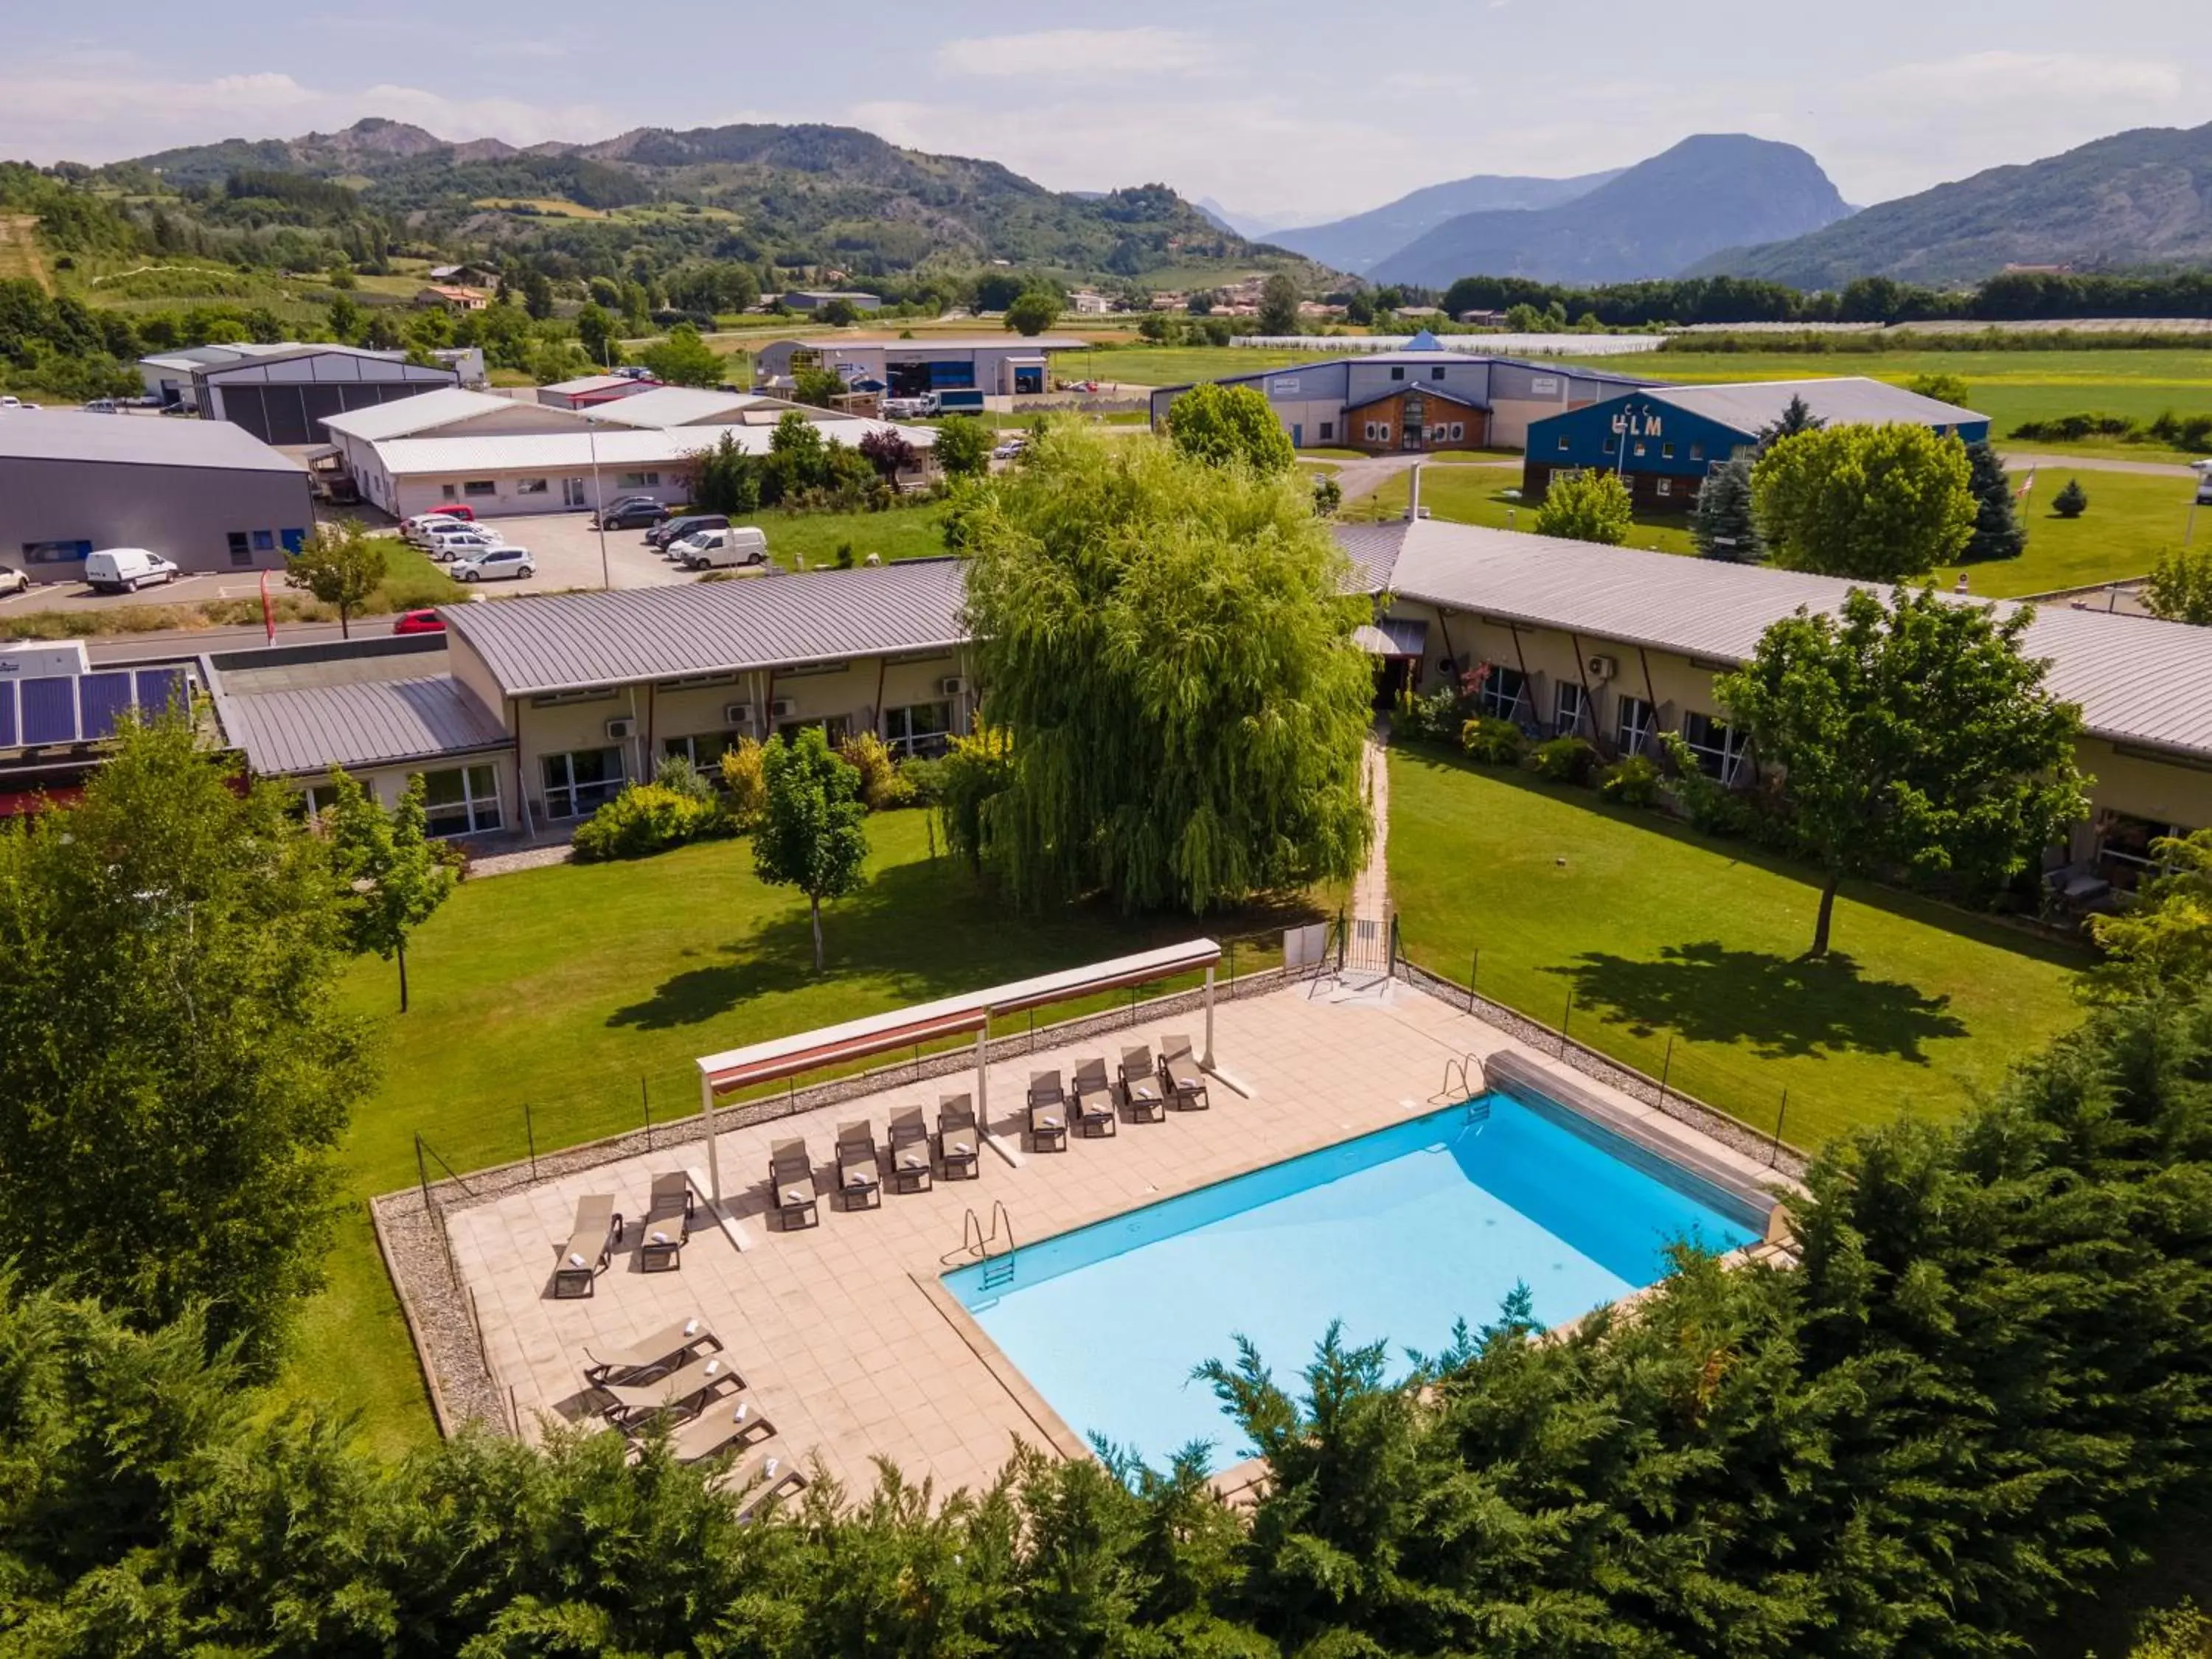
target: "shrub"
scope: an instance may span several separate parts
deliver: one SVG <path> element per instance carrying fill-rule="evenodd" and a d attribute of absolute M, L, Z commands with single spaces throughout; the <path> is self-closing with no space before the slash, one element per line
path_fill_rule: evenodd
<path fill-rule="evenodd" d="M 1585 782 L 1596 765 L 1598 756 L 1592 744 L 1578 736 L 1562 735 L 1537 744 L 1528 755 L 1528 765 L 1539 775 L 1551 781 L 1575 784 Z"/>
<path fill-rule="evenodd" d="M 1626 484 L 1614 473 L 1594 471 L 1553 477 L 1534 520 L 1535 534 L 1612 545 L 1624 544 L 1633 526 L 1632 500 Z"/>
<path fill-rule="evenodd" d="M 1408 689 L 1401 691 L 1394 710 L 1392 723 L 1393 737 L 1449 744 L 1455 740 L 1463 724 L 1459 697 L 1455 690 L 1447 686 L 1422 697 Z"/>
<path fill-rule="evenodd" d="M 1334 477 L 1324 476 L 1316 479 L 1313 487 L 1315 510 L 1319 516 L 1328 516 L 1337 512 L 1342 505 L 1342 488 Z"/>
<path fill-rule="evenodd" d="M 1601 793 L 1617 805 L 1640 808 L 1652 805 L 1657 799 L 1661 781 L 1659 768 L 1648 757 L 1640 754 L 1627 756 L 1606 770 L 1599 784 Z"/>
<path fill-rule="evenodd" d="M 1469 757 L 1480 763 L 1505 766 L 1518 764 L 1527 747 L 1527 739 L 1519 728 L 1509 721 L 1486 716 L 1465 721 L 1461 734 L 1461 746 Z"/>
<path fill-rule="evenodd" d="M 734 827 L 719 802 L 710 798 L 703 799 L 656 783 L 630 786 L 603 805 L 574 835 L 574 858 L 584 862 L 646 856 L 694 841 L 731 833 Z"/>
<path fill-rule="evenodd" d="M 724 810 L 737 828 L 748 830 L 757 820 L 765 804 L 766 787 L 763 761 L 763 744 L 747 737 L 723 752 L 719 765 L 721 788 L 725 794 Z"/>
<path fill-rule="evenodd" d="M 681 754 L 664 757 L 657 767 L 653 781 L 659 787 L 691 799 L 710 801 L 715 798 L 713 786 L 699 771 L 689 757 Z"/>
<path fill-rule="evenodd" d="M 2053 510 L 2060 518 L 2072 520 L 2081 516 L 2089 504 L 2089 498 L 2077 479 L 2071 478 L 2053 499 Z"/>
<path fill-rule="evenodd" d="M 862 804 L 872 811 L 893 810 L 914 805 L 915 791 L 902 775 L 882 739 L 872 732 L 863 732 L 849 738 L 838 747 L 838 756 L 860 774 Z"/>

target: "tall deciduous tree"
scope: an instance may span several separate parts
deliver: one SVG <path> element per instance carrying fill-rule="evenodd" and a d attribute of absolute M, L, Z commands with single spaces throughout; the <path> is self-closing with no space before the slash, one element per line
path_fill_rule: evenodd
<path fill-rule="evenodd" d="M 334 1212 L 331 1156 L 352 1106 L 374 1081 L 362 1030 L 333 1002 L 345 944 L 339 890 L 326 845 L 290 823 L 276 787 L 246 787 L 198 747 L 188 720 L 176 715 L 125 730 L 78 805 L 18 818 L 0 832 L 0 1247 L 33 1285 L 70 1279 L 145 1325 L 164 1323 L 204 1303 L 213 1340 L 236 1342 L 257 1367 L 274 1359 L 293 1304 L 317 1285 Z"/>
<path fill-rule="evenodd" d="M 861 886 L 868 849 L 860 775 L 830 750 L 820 728 L 810 726 L 791 737 L 771 738 L 761 754 L 765 799 L 752 832 L 756 872 L 766 884 L 797 886 L 809 899 L 815 969 L 823 968 L 821 902 L 848 895 Z"/>
<path fill-rule="evenodd" d="M 1263 472 L 1285 472 L 1296 466 L 1296 452 L 1290 436 L 1263 394 L 1253 387 L 1201 383 L 1174 399 L 1165 417 L 1169 437 L 1179 452 L 1217 465 L 1240 462 Z"/>
<path fill-rule="evenodd" d="M 1054 422 L 1033 442 L 1027 465 L 984 485 L 968 519 L 969 616 L 980 641 L 986 714 L 1011 742 L 1007 787 L 981 809 L 988 854 L 1026 902 L 1103 888 L 1127 910 L 1174 905 L 1199 914 L 1262 890 L 1352 874 L 1363 860 L 1371 831 L 1361 770 L 1372 691 L 1372 666 L 1350 639 L 1368 606 L 1345 597 L 1345 562 L 1296 477 L 1206 465 L 1150 439 L 1117 441 Z"/>
<path fill-rule="evenodd" d="M 2160 618 L 2198 625 L 2212 625 L 2212 543 L 2191 549 L 2169 550 L 2158 556 L 2144 588 L 2146 607 Z"/>
<path fill-rule="evenodd" d="M 1786 568 L 1888 583 L 1922 575 L 1960 555 L 1973 535 L 1977 515 L 1969 463 L 1961 442 L 1917 425 L 1899 423 L 1805 432 L 1778 441 L 1757 460 L 1753 476 L 1754 511 L 1771 561 Z"/>
<path fill-rule="evenodd" d="M 949 477 L 975 477 L 988 472 L 993 445 L 990 432 L 982 422 L 969 416 L 956 415 L 946 417 L 939 424 L 933 453 L 939 470 Z"/>
<path fill-rule="evenodd" d="M 1256 320 L 1260 333 L 1270 335 L 1288 335 L 1298 333 L 1300 294 L 1296 282 L 1285 272 L 1278 271 L 1269 276 L 1262 285 Z"/>
<path fill-rule="evenodd" d="M 2160 862 L 2160 872 L 2143 884 L 2134 905 L 2120 912 L 2091 917 L 2091 929 L 2112 961 L 2099 973 L 2103 981 L 2131 995 L 2212 985 L 2212 829 L 2161 838 L 2153 841 L 2150 854 Z"/>
<path fill-rule="evenodd" d="M 338 607 L 343 635 L 349 638 L 349 621 L 376 592 L 386 574 L 386 550 L 357 520 L 347 519 L 322 523 L 288 564 L 284 577 L 286 586 L 308 592 L 318 600 Z"/>
<path fill-rule="evenodd" d="M 1969 486 L 1975 501 L 1975 520 L 1972 535 L 1960 557 L 1968 562 L 2014 558 L 2024 550 L 2027 536 L 2019 517 L 2008 475 L 2001 457 L 1985 439 L 1966 446 L 1970 470 Z"/>
<path fill-rule="evenodd" d="M 2045 684 L 2047 664 L 2023 655 L 2019 643 L 2033 615 L 2026 606 L 2002 618 L 1990 608 L 1951 603 L 1927 591 L 1896 590 L 1888 605 L 1869 591 L 1852 589 L 1838 617 L 1799 611 L 1771 625 L 1746 666 L 1716 681 L 1717 694 L 1732 722 L 1748 733 L 1759 762 L 1782 769 L 1799 836 L 1826 871 L 1810 955 L 1826 953 L 1837 886 L 1843 875 L 1905 872 L 1988 885 L 2014 878 L 2087 811 L 2074 755 L 2081 725 L 2079 710 L 2053 696 Z"/>
<path fill-rule="evenodd" d="M 1042 334 L 1057 321 L 1060 314 L 1060 304 L 1052 294 L 1033 288 L 1020 295 L 1006 307 L 1004 325 L 1008 330 L 1032 337 Z"/>
<path fill-rule="evenodd" d="M 1690 532 L 1701 557 L 1741 563 L 1758 563 L 1765 556 L 1753 507 L 1752 463 L 1748 457 L 1734 457 L 1714 468 L 1703 481 L 1691 514 Z"/>
<path fill-rule="evenodd" d="M 1584 471 L 1574 474 L 1553 476 L 1534 519 L 1534 530 L 1539 535 L 1614 545 L 1624 544 L 1633 526 L 1632 499 L 1626 484 L 1610 471 Z"/>
<path fill-rule="evenodd" d="M 576 316 L 575 325 L 578 340 L 593 362 L 603 367 L 611 367 L 615 362 L 616 321 L 613 316 L 595 300 L 584 305 Z"/>
<path fill-rule="evenodd" d="M 350 945 L 356 952 L 398 960 L 400 1012 L 409 1009 L 406 946 L 409 934 L 442 904 L 454 885 L 455 875 L 427 834 L 426 784 L 420 774 L 411 778 L 397 806 L 388 814 L 360 783 L 340 769 L 331 774 L 336 794 L 326 823 L 340 878 L 349 890 L 344 911 Z"/>
<path fill-rule="evenodd" d="M 638 359 L 663 384 L 708 387 L 720 385 L 728 372 L 724 360 L 706 345 L 696 328 L 689 324 L 678 324 L 665 339 L 643 349 Z"/>

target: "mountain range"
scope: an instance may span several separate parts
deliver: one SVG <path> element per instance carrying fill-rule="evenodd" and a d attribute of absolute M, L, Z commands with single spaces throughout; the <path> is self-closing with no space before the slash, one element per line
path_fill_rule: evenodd
<path fill-rule="evenodd" d="M 2014 265 L 2066 265 L 2079 269 L 2212 264 L 2212 123 L 2192 129 L 2141 129 L 2114 135 L 2032 163 L 1996 167 L 1863 210 L 1850 218 L 1790 239 L 1716 252 L 1694 265 L 1689 274 L 1727 274 L 1771 279 L 1802 288 L 1839 288 L 1856 276 L 1885 276 L 1932 285 L 1972 283 Z"/>
<path fill-rule="evenodd" d="M 339 132 L 281 140 L 234 140 L 156 153 L 103 170 L 114 183 L 222 189 L 240 173 L 302 174 L 353 186 L 364 210 L 401 222 L 414 237 L 496 251 L 574 252 L 616 236 L 650 243 L 670 257 L 843 267 L 862 276 L 1006 263 L 1088 279 L 1138 276 L 1163 268 L 1288 269 L 1311 283 L 1326 276 L 1295 256 L 1267 252 L 1212 222 L 1163 184 L 1093 194 L 1053 191 L 994 161 L 914 151 L 849 126 L 751 124 L 681 131 L 647 127 L 589 143 L 547 143 L 520 149 L 492 138 L 456 143 L 407 123 L 370 118 Z M 626 210 L 618 226 L 603 216 Z"/>
<path fill-rule="evenodd" d="M 1328 223 L 1267 232 L 1266 240 L 1345 271 L 1364 274 L 1395 252 L 1460 215 L 1486 211 L 1542 210 L 1561 204 L 1618 178 L 1620 169 L 1564 179 L 1481 174 L 1424 187 L 1378 208 Z"/>

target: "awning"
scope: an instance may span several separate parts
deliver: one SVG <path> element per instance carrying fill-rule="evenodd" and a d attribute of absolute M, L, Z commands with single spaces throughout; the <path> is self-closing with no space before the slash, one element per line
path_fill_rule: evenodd
<path fill-rule="evenodd" d="M 1387 617 L 1354 629 L 1352 642 L 1367 653 L 1379 657 L 1418 659 L 1425 656 L 1427 624 L 1424 620 Z"/>

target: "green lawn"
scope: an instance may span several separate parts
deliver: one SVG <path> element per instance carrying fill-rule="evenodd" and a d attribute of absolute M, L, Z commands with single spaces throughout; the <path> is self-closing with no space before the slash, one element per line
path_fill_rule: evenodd
<path fill-rule="evenodd" d="M 1227 347 L 1172 347 L 1137 344 L 1082 353 L 1064 353 L 1055 360 L 1055 371 L 1066 376 L 1151 386 L 1176 385 L 1324 360 L 1328 354 L 1284 349 L 1264 349 Z"/>
<path fill-rule="evenodd" d="M 1812 871 L 1738 843 L 1711 842 L 1654 813 L 1607 808 L 1595 793 L 1483 769 L 1431 750 L 1400 749 L 1391 754 L 1389 880 L 1408 955 L 1425 967 L 1502 1001 L 1657 1076 L 1674 1035 L 1669 1082 L 1771 1133 L 1788 1097 L 1784 1138 L 1803 1147 L 1898 1111 L 1949 1115 L 2079 1016 L 2069 987 L 2081 957 L 1995 922 L 1883 890 L 1849 884 L 1838 902 L 1831 960 L 1806 963 L 1819 885 Z"/>
<path fill-rule="evenodd" d="M 540 1152 L 641 1127 L 647 1101 L 657 1122 L 696 1111 L 697 1054 L 1192 936 L 1188 920 L 1134 921 L 1087 906 L 1033 918 L 1012 915 L 951 858 L 929 859 L 925 815 L 909 811 L 872 817 L 870 884 L 825 909 L 828 971 L 812 973 L 805 900 L 755 879 L 747 843 L 723 841 L 631 863 L 550 867 L 465 884 L 416 938 L 409 954 L 412 1011 L 398 1017 L 394 968 L 372 957 L 351 970 L 343 999 L 386 1028 L 386 1065 L 377 1092 L 357 1111 L 344 1151 L 348 1195 L 358 1200 L 414 1182 L 416 1133 L 461 1172 L 525 1157 L 532 1130 Z M 362 1209 L 343 1228 L 330 1263 L 331 1286 L 311 1304 L 287 1388 L 356 1410 L 374 1443 L 396 1452 L 431 1431 L 419 1374 Z M 1218 938 L 1284 921 L 1257 914 L 1206 924 Z M 1239 967 L 1268 961 L 1264 951 L 1239 947 Z"/>
<path fill-rule="evenodd" d="M 2017 559 L 1946 568 L 1935 579 L 1948 591 L 1963 569 L 1974 594 L 1995 598 L 2017 597 L 2146 574 L 2163 550 L 2180 545 L 2187 528 L 2191 485 L 2186 479 L 2081 471 L 2042 466 L 2023 517 L 2029 534 L 2026 550 Z M 1422 471 L 1422 500 L 1436 520 L 1532 531 L 1534 509 L 1518 499 L 1519 475 L 1504 469 L 1426 465 Z M 1640 510 L 1629 546 L 1676 554 L 1693 555 L 1686 514 L 1662 515 Z M 1389 519 L 1403 514 L 1407 487 L 1402 474 L 1347 507 L 1347 518 Z M 2090 509 L 2078 520 L 2064 520 L 2051 511 L 2050 501 L 2069 477 L 2077 477 L 2090 496 Z M 2212 512 L 2206 512 L 2197 532 L 2212 537 Z"/>
<path fill-rule="evenodd" d="M 947 503 L 932 501 L 874 512 L 787 514 L 772 508 L 733 522 L 758 526 L 766 533 L 771 556 L 778 564 L 792 568 L 802 556 L 810 568 L 835 563 L 839 546 L 849 544 L 855 563 L 862 562 L 872 552 L 885 562 L 945 555 L 942 530 Z"/>

